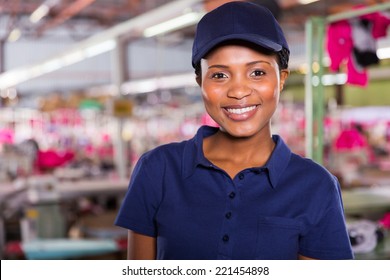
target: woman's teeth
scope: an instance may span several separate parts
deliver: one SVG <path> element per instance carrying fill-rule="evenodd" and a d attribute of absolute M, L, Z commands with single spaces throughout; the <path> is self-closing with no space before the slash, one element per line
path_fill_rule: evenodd
<path fill-rule="evenodd" d="M 254 110 L 257 107 L 255 106 L 249 106 L 251 107 L 239 108 L 227 108 L 227 110 L 229 113 L 236 114 L 243 114 L 250 111 Z"/>

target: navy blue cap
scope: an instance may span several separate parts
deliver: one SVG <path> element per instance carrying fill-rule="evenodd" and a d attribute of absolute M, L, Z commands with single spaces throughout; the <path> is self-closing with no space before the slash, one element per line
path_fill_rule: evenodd
<path fill-rule="evenodd" d="M 206 54 L 220 43 L 230 40 L 242 40 L 250 42 L 275 52 L 279 52 L 284 48 L 289 49 L 288 45 L 283 32 L 279 24 L 271 12 L 265 7 L 249 2 L 245 2 L 235 1 L 224 4 L 206 14 L 198 23 L 193 44 L 192 57 L 192 64 L 194 68 Z"/>

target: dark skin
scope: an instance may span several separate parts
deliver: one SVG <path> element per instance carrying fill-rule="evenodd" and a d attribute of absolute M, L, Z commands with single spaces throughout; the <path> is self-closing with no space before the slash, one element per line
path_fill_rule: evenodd
<path fill-rule="evenodd" d="M 197 81 L 202 90 L 203 98 L 207 112 L 220 126 L 220 131 L 204 140 L 203 148 L 206 158 L 227 172 L 231 178 L 244 169 L 256 166 L 264 166 L 271 154 L 275 145 L 271 137 L 271 125 L 270 121 L 277 107 L 279 97 L 285 81 L 289 74 L 287 70 L 280 71 L 276 55 L 263 54 L 245 46 L 237 45 L 225 45 L 215 50 L 206 57 L 201 63 L 202 74 L 198 77 Z"/>
<path fill-rule="evenodd" d="M 203 150 L 205 157 L 233 178 L 241 171 L 247 168 L 264 165 L 270 157 L 275 146 L 271 136 L 271 119 L 277 107 L 280 93 L 289 74 L 288 70 L 279 68 L 277 55 L 262 53 L 246 46 L 233 44 L 221 46 L 212 51 L 206 58 L 201 60 L 201 74 L 197 76 L 197 82 L 200 86 L 205 107 L 210 116 L 219 124 L 220 130 L 212 136 L 204 139 Z M 156 238 L 149 237 L 129 230 L 129 259 L 156 259 Z M 309 257 L 298 255 L 297 259 L 310 259 Z"/>

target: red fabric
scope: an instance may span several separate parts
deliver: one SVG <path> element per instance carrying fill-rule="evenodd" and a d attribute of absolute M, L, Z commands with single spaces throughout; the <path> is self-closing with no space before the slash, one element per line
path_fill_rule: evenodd
<path fill-rule="evenodd" d="M 8 242 L 5 246 L 4 254 L 8 257 L 6 258 L 24 258 L 24 253 L 20 242 L 18 241 L 10 241 L 12 242 Z"/>
<path fill-rule="evenodd" d="M 117 248 L 121 250 L 127 250 L 128 242 L 128 240 L 126 236 L 125 238 L 121 238 L 114 241 L 116 241 Z"/>

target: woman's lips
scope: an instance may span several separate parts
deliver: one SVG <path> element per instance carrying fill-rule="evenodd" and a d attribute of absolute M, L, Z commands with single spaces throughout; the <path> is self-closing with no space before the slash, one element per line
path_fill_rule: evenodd
<path fill-rule="evenodd" d="M 249 107 L 237 108 L 226 108 L 227 111 L 232 114 L 243 114 L 253 110 L 256 109 L 256 106 L 247 106 Z"/>
<path fill-rule="evenodd" d="M 230 119 L 237 121 L 244 121 L 250 118 L 256 113 L 256 108 L 259 106 L 257 105 L 252 105 L 248 106 L 242 106 L 238 107 L 234 106 L 224 107 L 225 112 Z"/>

